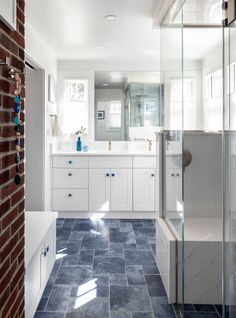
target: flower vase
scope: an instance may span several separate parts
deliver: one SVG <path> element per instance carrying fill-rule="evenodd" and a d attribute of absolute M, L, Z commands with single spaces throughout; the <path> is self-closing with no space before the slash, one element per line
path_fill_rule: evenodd
<path fill-rule="evenodd" d="M 78 137 L 77 144 L 77 151 L 81 151 L 82 149 L 82 144 L 81 139 L 82 138 Z"/>

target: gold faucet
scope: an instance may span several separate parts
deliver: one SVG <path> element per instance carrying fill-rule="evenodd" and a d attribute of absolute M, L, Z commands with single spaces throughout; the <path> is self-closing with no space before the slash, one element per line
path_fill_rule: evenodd
<path fill-rule="evenodd" d="M 109 151 L 111 151 L 111 140 L 109 138 Z"/>
<path fill-rule="evenodd" d="M 152 151 L 152 141 L 153 140 L 147 139 L 149 146 L 149 151 Z"/>

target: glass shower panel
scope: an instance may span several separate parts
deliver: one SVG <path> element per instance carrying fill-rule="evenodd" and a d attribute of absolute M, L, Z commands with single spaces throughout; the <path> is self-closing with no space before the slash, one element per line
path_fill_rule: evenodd
<path fill-rule="evenodd" d="M 236 27 L 235 22 L 224 29 L 225 49 L 225 127 L 225 188 L 225 194 L 226 198 L 225 202 L 224 221 L 224 275 L 225 287 L 224 294 L 225 304 L 224 317 L 231 318 L 236 317 L 236 181 L 235 183 L 236 177 Z"/>
<path fill-rule="evenodd" d="M 183 289 L 177 289 L 179 285 L 183 285 L 184 276 L 182 275 L 183 271 L 183 264 L 181 258 L 183 247 L 183 228 L 184 224 L 183 201 L 183 166 L 182 162 L 183 144 L 182 134 L 183 124 L 183 50 L 183 30 L 181 21 L 182 17 L 181 1 L 176 1 L 171 8 L 161 26 L 160 34 L 161 62 L 161 113 L 165 116 L 160 116 L 162 131 L 158 134 L 159 172 L 159 218 L 157 221 L 157 261 L 167 295 L 169 303 L 178 305 L 176 309 L 182 312 L 184 300 L 183 293 Z M 164 239 L 166 246 L 162 244 Z"/>

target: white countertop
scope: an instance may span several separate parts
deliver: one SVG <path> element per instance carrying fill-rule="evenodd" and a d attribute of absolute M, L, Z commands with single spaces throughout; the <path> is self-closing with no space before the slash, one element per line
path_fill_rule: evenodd
<path fill-rule="evenodd" d="M 58 212 L 46 212 L 42 211 L 38 212 L 36 211 L 32 211 L 34 212 L 26 212 L 25 215 L 25 266 L 27 266 L 36 251 L 40 244 L 43 238 L 52 224 L 54 220 L 56 220 L 58 216 Z"/>
<path fill-rule="evenodd" d="M 152 157 L 156 156 L 156 152 L 152 151 L 105 151 L 107 150 L 102 151 L 98 150 L 99 151 L 78 152 L 72 151 L 71 152 L 67 151 L 57 151 L 52 153 L 52 155 L 57 155 L 76 156 L 154 156 Z M 179 156 L 182 155 L 178 152 L 167 152 L 167 156 Z"/>

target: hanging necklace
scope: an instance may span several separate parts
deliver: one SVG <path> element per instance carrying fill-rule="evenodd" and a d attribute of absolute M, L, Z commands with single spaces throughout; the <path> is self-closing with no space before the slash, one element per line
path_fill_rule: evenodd
<path fill-rule="evenodd" d="M 15 82 L 16 85 L 14 95 L 15 93 L 14 100 L 14 115 L 13 122 L 15 126 L 15 137 L 16 135 L 15 143 L 15 147 L 16 153 L 15 157 L 16 169 L 16 173 L 14 179 L 14 184 L 19 185 L 21 181 L 21 178 L 19 172 L 20 152 L 21 148 L 20 147 L 20 141 L 21 133 L 20 135 L 21 127 L 20 115 L 21 105 L 21 96 L 20 98 L 21 90 L 21 80 L 20 75 L 16 73 L 14 76 Z"/>

